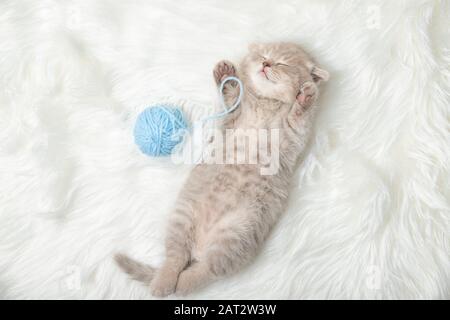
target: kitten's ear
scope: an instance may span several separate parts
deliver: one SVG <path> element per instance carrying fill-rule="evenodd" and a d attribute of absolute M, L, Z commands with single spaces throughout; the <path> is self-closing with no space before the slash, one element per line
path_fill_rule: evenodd
<path fill-rule="evenodd" d="M 317 66 L 313 66 L 312 71 L 311 69 L 311 74 L 313 78 L 314 82 L 318 83 L 322 81 L 328 81 L 330 77 L 328 72 L 326 70 L 322 69 Z"/>

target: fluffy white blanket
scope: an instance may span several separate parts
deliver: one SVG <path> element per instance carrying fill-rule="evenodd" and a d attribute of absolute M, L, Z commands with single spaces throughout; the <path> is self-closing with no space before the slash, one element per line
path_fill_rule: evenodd
<path fill-rule="evenodd" d="M 449 130 L 450 62 L 449 1 L 392 1 L 374 2 L 241 0 L 213 1 L 60 1 L 8 0 L 0 1 L 0 297 L 4 298 L 107 298 L 151 298 L 149 290 L 120 271 L 111 258 L 119 250 L 156 266 L 162 262 L 165 226 L 172 204 L 191 167 L 144 156 L 133 143 L 132 130 L 136 114 L 151 103 L 168 101 L 182 105 L 193 120 L 196 112 L 213 112 L 216 98 L 211 72 L 216 61 L 225 58 L 235 61 L 244 53 L 249 42 L 283 40 L 299 42 L 333 75 L 329 83 L 324 87 L 312 146 L 296 175 L 288 209 L 256 261 L 241 273 L 210 285 L 189 298 L 450 298 L 449 227 L 448 222 L 450 209 L 449 166 L 450 135 Z"/>

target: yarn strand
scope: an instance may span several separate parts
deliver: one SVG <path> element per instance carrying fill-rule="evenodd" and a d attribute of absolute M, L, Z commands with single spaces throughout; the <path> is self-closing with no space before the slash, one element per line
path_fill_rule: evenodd
<path fill-rule="evenodd" d="M 181 109 L 164 105 L 160 105 L 147 108 L 138 116 L 134 129 L 135 142 L 143 153 L 152 156 L 167 156 L 171 154 L 176 145 L 183 141 L 187 130 L 192 130 L 193 128 L 189 128 Z M 220 95 L 220 100 L 223 108 L 222 112 L 212 115 L 200 120 L 201 126 L 207 121 L 220 118 L 234 111 L 240 105 L 243 94 L 243 83 L 236 77 L 227 77 L 222 82 L 219 89 Z M 230 107 L 226 105 L 223 92 L 225 84 L 229 81 L 236 81 L 240 89 L 239 95 L 234 104 Z"/>

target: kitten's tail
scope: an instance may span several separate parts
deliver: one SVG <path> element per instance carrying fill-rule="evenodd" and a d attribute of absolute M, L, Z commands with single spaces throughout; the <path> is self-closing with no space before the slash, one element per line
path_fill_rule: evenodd
<path fill-rule="evenodd" d="M 146 283 L 146 284 L 150 284 L 150 283 L 154 276 L 155 268 L 145 264 L 141 263 L 130 258 L 124 254 L 118 253 L 120 254 L 116 254 L 114 258 L 116 262 L 120 267 L 124 271 L 132 277 L 132 279 Z"/>

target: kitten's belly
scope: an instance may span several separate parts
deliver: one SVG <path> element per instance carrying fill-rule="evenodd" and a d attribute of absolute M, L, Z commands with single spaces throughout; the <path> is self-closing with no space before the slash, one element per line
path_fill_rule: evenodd
<path fill-rule="evenodd" d="M 195 259 L 201 259 L 201 255 L 205 250 L 216 238 L 221 236 L 238 226 L 244 226 L 254 212 L 249 208 L 254 204 L 263 185 L 263 179 L 259 174 L 259 169 L 251 165 L 207 165 L 195 167 L 192 178 L 196 190 L 194 211 L 195 229 L 195 242 L 192 254 Z"/>

